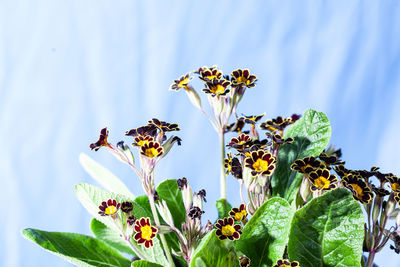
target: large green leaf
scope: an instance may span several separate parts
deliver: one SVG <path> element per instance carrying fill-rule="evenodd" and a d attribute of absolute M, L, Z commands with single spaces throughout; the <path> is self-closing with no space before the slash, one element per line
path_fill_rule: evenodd
<path fill-rule="evenodd" d="M 235 252 L 233 248 L 233 241 L 226 240 L 222 241 L 218 239 L 217 235 L 215 233 L 215 229 L 206 235 L 202 240 L 199 245 L 194 252 L 190 264 L 191 267 L 197 267 L 220 266 L 227 267 L 238 266 L 238 257 Z"/>
<path fill-rule="evenodd" d="M 183 203 L 182 194 L 177 185 L 177 180 L 166 180 L 159 184 L 156 190 L 160 198 L 161 199 L 165 200 L 174 220 L 175 226 L 179 229 L 181 229 L 181 224 L 185 221 L 186 213 L 185 208 Z"/>
<path fill-rule="evenodd" d="M 278 197 L 274 197 L 265 202 L 256 212 L 243 229 L 241 237 L 236 243 L 236 250 L 241 252 L 251 259 L 251 266 L 272 266 L 277 260 L 283 256 L 288 239 L 291 221 L 294 213 L 294 211 L 285 199 Z"/>
<path fill-rule="evenodd" d="M 79 157 L 79 160 L 82 166 L 86 171 L 91 176 L 106 189 L 112 192 L 128 196 L 133 200 L 134 196 L 123 182 L 110 171 L 97 162 L 87 155 L 82 152 Z"/>
<path fill-rule="evenodd" d="M 77 266 L 87 267 L 91 266 L 102 267 L 113 267 L 124 266 L 129 267 L 132 263 L 124 257 L 117 251 L 103 242 L 92 237 L 73 233 L 49 232 L 29 228 L 22 231 L 23 236 L 29 240 L 37 244 L 49 252 L 61 257 L 64 259 Z"/>
<path fill-rule="evenodd" d="M 162 267 L 161 265 L 146 261 L 140 260 L 138 261 L 134 261 L 131 266 L 134 267 Z"/>
<path fill-rule="evenodd" d="M 110 199 L 114 199 L 119 202 L 128 201 L 133 201 L 133 213 L 137 218 L 146 217 L 150 217 L 147 207 L 146 208 L 142 202 L 142 204 L 132 200 L 128 197 L 122 195 L 107 191 L 92 185 L 84 183 L 82 183 L 75 186 L 76 194 L 79 200 L 82 204 L 96 219 L 104 224 L 109 228 L 115 231 L 119 231 L 118 227 L 117 227 L 110 216 L 100 216 L 98 213 L 99 209 L 98 207 L 101 203 L 103 201 Z M 158 238 L 153 239 L 154 245 L 152 248 L 147 249 L 133 241 L 133 246 L 137 247 L 141 251 L 145 258 L 145 260 L 161 264 L 169 264 L 165 256 L 162 248 Z M 121 211 L 118 211 L 120 216 L 121 216 Z"/>
<path fill-rule="evenodd" d="M 127 243 L 121 236 L 119 232 L 106 226 L 106 225 L 94 218 L 93 217 L 90 227 L 92 231 L 96 238 L 103 241 L 109 245 L 117 249 L 118 251 L 126 253 L 131 255 L 135 255 L 134 254 L 132 250 Z"/>
<path fill-rule="evenodd" d="M 218 212 L 218 218 L 222 218 L 230 216 L 229 215 L 229 213 L 232 208 L 232 206 L 228 203 L 226 199 L 221 199 L 216 201 L 216 205 Z"/>
<path fill-rule="evenodd" d="M 291 164 L 297 159 L 309 156 L 318 156 L 327 146 L 329 142 L 331 134 L 331 129 L 329 121 L 324 113 L 308 109 L 303 116 L 288 129 L 283 138 L 293 138 L 294 142 L 291 144 L 286 144 L 281 147 L 279 151 L 279 158 L 277 168 L 271 182 L 273 195 L 284 197 L 291 203 L 294 199 L 297 193 L 301 183 L 301 179 L 302 175 L 290 169 Z"/>
<path fill-rule="evenodd" d="M 359 267 L 362 254 L 362 247 L 364 235 L 364 217 L 359 203 L 353 200 L 350 192 L 345 189 L 337 189 L 312 200 L 302 208 L 296 212 L 293 218 L 289 238 L 288 251 L 289 259 L 299 261 L 301 267 L 329 266 Z"/>

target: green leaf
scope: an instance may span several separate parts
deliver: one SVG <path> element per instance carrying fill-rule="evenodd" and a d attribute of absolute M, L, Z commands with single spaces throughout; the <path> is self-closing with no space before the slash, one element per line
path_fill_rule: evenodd
<path fill-rule="evenodd" d="M 131 255 L 135 255 L 134 254 L 132 250 L 127 243 L 120 235 L 120 233 L 106 226 L 106 225 L 94 218 L 93 217 L 90 227 L 92 231 L 96 238 L 103 241 L 109 245 L 109 246 L 113 247 L 119 251 L 119 252 L 123 252 Z"/>
<path fill-rule="evenodd" d="M 285 133 L 284 138 L 292 137 L 295 141 L 291 144 L 286 144 L 281 147 L 279 151 L 279 159 L 277 168 L 272 178 L 271 184 L 272 186 L 272 192 L 274 196 L 280 196 L 286 198 L 291 203 L 295 198 L 301 183 L 302 174 L 300 174 L 290 169 L 291 164 L 297 159 L 309 156 L 318 156 L 327 146 L 329 142 L 331 134 L 331 129 L 329 121 L 324 113 L 308 109 L 301 118 L 292 125 Z"/>
<path fill-rule="evenodd" d="M 131 266 L 134 267 L 162 267 L 162 266 L 151 262 L 140 260 L 138 261 L 134 261 Z"/>
<path fill-rule="evenodd" d="M 114 199 L 118 202 L 129 201 L 133 201 L 133 212 L 134 216 L 138 218 L 145 217 L 152 217 L 144 203 L 139 203 L 125 196 L 104 190 L 95 186 L 86 183 L 82 183 L 75 186 L 76 194 L 79 200 L 82 204 L 96 219 L 104 224 L 109 228 L 117 232 L 120 231 L 110 216 L 100 216 L 98 213 L 99 209 L 98 207 L 101 203 L 103 201 L 110 199 Z M 153 239 L 154 245 L 152 248 L 147 249 L 143 246 L 139 245 L 135 242 L 132 242 L 134 246 L 138 248 L 145 256 L 145 260 L 158 263 L 162 265 L 168 263 L 158 238 Z M 118 211 L 119 216 L 121 217 L 121 211 Z"/>
<path fill-rule="evenodd" d="M 29 228 L 22 231 L 22 235 L 29 240 L 37 244 L 49 252 L 61 257 L 74 265 L 85 267 L 91 266 L 106 267 L 125 266 L 129 267 L 131 264 L 130 260 L 129 260 L 124 257 L 117 251 L 103 242 L 92 237 L 73 233 L 49 232 Z"/>
<path fill-rule="evenodd" d="M 190 264 L 191 267 L 223 266 L 226 267 L 239 266 L 238 257 L 233 249 L 233 242 L 228 240 L 223 241 L 219 240 L 214 230 L 205 235 L 199 245 L 194 252 Z"/>
<path fill-rule="evenodd" d="M 232 208 L 232 206 L 228 203 L 226 199 L 221 199 L 216 201 L 216 205 L 218 212 L 218 218 L 224 218 L 229 216 L 229 213 Z"/>
<path fill-rule="evenodd" d="M 361 259 L 364 234 L 364 217 L 359 203 L 353 200 L 350 192 L 345 189 L 341 188 L 326 193 L 319 197 L 312 200 L 302 208 L 296 212 L 293 218 L 291 229 L 289 237 L 288 252 L 290 260 L 295 260 L 299 262 L 301 267 L 328 266 L 359 267 Z"/>
<path fill-rule="evenodd" d="M 134 196 L 123 182 L 107 169 L 87 155 L 82 152 L 79 157 L 79 161 L 86 172 L 106 189 L 112 192 L 125 195 L 133 200 Z"/>
<path fill-rule="evenodd" d="M 236 250 L 241 252 L 251 259 L 251 266 L 272 266 L 279 259 L 283 256 L 288 239 L 292 217 L 293 217 L 294 211 L 286 200 L 278 197 L 274 197 L 265 202 L 256 212 L 243 229 L 240 239 L 236 241 Z"/>
<path fill-rule="evenodd" d="M 185 221 L 186 215 L 185 207 L 184 206 L 181 192 L 178 188 L 176 180 L 169 179 L 164 181 L 160 183 L 156 190 L 161 200 L 165 200 L 173 218 L 175 226 L 179 229 L 181 229 L 181 224 Z"/>

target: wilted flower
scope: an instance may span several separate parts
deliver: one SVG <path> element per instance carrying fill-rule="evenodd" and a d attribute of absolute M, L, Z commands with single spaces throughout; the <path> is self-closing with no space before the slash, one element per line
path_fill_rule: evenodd
<path fill-rule="evenodd" d="M 266 130 L 270 131 L 270 132 L 274 133 L 278 131 L 282 134 L 283 130 L 289 125 L 293 123 L 293 121 L 291 117 L 284 119 L 283 117 L 279 116 L 277 118 L 268 120 L 260 125 L 260 128 Z"/>
<path fill-rule="evenodd" d="M 106 202 L 107 201 L 103 201 L 99 207 L 100 211 L 98 213 L 102 216 L 110 216 L 114 218 L 115 218 L 116 215 L 118 210 L 119 209 L 121 204 L 119 203 L 116 202 L 118 201 L 111 199 L 110 199 Z"/>
<path fill-rule="evenodd" d="M 390 193 L 388 190 L 387 190 L 383 188 L 377 188 L 376 186 L 372 185 L 372 190 L 376 195 L 380 197 L 384 197 L 391 194 Z"/>
<path fill-rule="evenodd" d="M 205 212 L 198 207 L 196 206 L 192 206 L 189 211 L 188 214 L 188 216 L 192 219 L 201 219 L 201 215 L 205 213 Z"/>
<path fill-rule="evenodd" d="M 246 219 L 248 214 L 245 207 L 245 204 L 242 204 L 238 207 L 240 208 L 232 208 L 232 209 L 229 213 L 230 216 L 236 221 L 242 221 Z"/>
<path fill-rule="evenodd" d="M 126 202 L 122 202 L 121 205 L 121 210 L 125 213 L 129 214 L 133 209 L 133 203 L 129 201 L 124 201 Z"/>
<path fill-rule="evenodd" d="M 251 173 L 254 176 L 258 174 L 265 175 L 271 175 L 273 170 L 275 169 L 276 162 L 276 158 L 270 153 L 266 151 L 262 150 L 257 150 L 259 151 L 252 152 L 249 157 L 246 157 L 245 162 L 247 167 L 253 170 Z"/>
<path fill-rule="evenodd" d="M 138 244 L 144 244 L 145 248 L 149 248 L 153 246 L 153 239 L 156 235 L 158 231 L 158 229 L 152 226 L 151 226 L 149 217 L 145 218 L 143 217 L 135 221 L 135 224 L 134 229 L 136 233 L 133 238 L 137 241 Z"/>
<path fill-rule="evenodd" d="M 127 218 L 127 223 L 129 226 L 133 226 L 134 225 L 136 221 L 136 217 L 132 215 Z"/>
<path fill-rule="evenodd" d="M 128 131 L 126 131 L 125 135 L 128 136 L 134 136 L 132 137 L 140 136 L 144 136 L 142 137 L 148 136 L 155 137 L 157 133 L 157 127 L 156 127 L 153 125 L 145 125 L 147 126 L 142 126 L 136 129 L 132 129 Z"/>
<path fill-rule="evenodd" d="M 219 239 L 222 240 L 226 239 L 233 240 L 238 239 L 240 238 L 240 234 L 242 234 L 241 230 L 241 226 L 239 224 L 235 225 L 234 224 L 234 220 L 232 217 L 228 217 L 230 218 L 219 219 L 215 225 L 216 229 L 217 228 L 216 232 L 215 232 Z"/>
<path fill-rule="evenodd" d="M 98 141 L 94 143 L 90 144 L 90 149 L 93 150 L 98 151 L 100 147 L 106 146 L 110 146 L 107 140 L 108 139 L 108 135 L 109 131 L 108 132 L 107 128 L 103 128 L 100 132 L 100 136 Z"/>
<path fill-rule="evenodd" d="M 244 116 L 239 118 L 239 120 L 243 121 L 245 123 L 254 125 L 255 124 L 264 116 L 265 116 L 265 113 L 264 113 L 260 115 L 248 116 Z"/>

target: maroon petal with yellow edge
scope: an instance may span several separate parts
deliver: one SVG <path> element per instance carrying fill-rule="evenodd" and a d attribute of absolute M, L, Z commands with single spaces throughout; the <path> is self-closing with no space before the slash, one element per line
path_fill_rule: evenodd
<path fill-rule="evenodd" d="M 101 148 L 99 147 L 108 146 L 109 146 L 107 139 L 108 139 L 108 134 L 109 132 L 105 126 L 100 132 L 100 136 L 98 141 L 94 143 L 90 144 L 90 149 L 93 150 L 97 151 Z"/>
<path fill-rule="evenodd" d="M 136 233 L 135 232 L 134 238 L 137 242 L 139 244 L 144 244 L 145 248 L 149 248 L 153 246 L 153 239 L 156 235 L 158 231 L 158 229 L 152 226 L 151 226 L 149 217 L 145 218 L 143 217 L 138 220 L 135 221 L 135 224 L 134 229 Z"/>
<path fill-rule="evenodd" d="M 215 225 L 213 225 L 217 228 L 216 232 L 215 232 L 219 239 L 222 240 L 227 239 L 232 240 L 239 239 L 241 234 L 242 234 L 240 225 L 234 225 L 234 220 L 232 217 L 228 217 L 230 218 L 219 219 Z"/>
<path fill-rule="evenodd" d="M 266 151 L 262 150 L 252 152 L 249 156 L 245 158 L 246 167 L 247 167 L 253 170 L 251 173 L 254 176 L 261 174 L 262 175 L 271 175 L 273 170 L 275 169 L 276 162 L 276 158 L 270 153 Z"/>
<path fill-rule="evenodd" d="M 163 149 L 159 143 L 155 141 L 152 141 L 148 143 L 143 145 L 141 148 L 141 154 L 148 157 L 149 158 L 154 158 L 159 156 L 162 155 L 163 151 Z"/>

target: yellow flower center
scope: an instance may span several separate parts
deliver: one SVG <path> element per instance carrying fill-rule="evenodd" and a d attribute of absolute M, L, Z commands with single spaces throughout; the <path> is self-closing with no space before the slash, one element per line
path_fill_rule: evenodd
<path fill-rule="evenodd" d="M 233 226 L 234 225 L 229 225 L 231 224 L 227 225 L 226 225 L 222 227 L 221 231 L 224 236 L 232 236 L 235 232 L 236 231 Z"/>
<path fill-rule="evenodd" d="M 218 95 L 223 93 L 225 91 L 225 87 L 219 84 L 217 85 L 211 86 L 210 89 L 211 92 Z"/>
<path fill-rule="evenodd" d="M 189 82 L 189 78 L 190 77 L 186 78 L 183 80 L 179 82 L 177 86 L 181 88 L 183 88 L 187 87 L 187 85 Z"/>
<path fill-rule="evenodd" d="M 351 184 L 348 186 L 351 186 L 355 192 L 357 197 L 361 198 L 363 195 L 363 187 L 362 189 L 359 185 L 355 184 Z"/>
<path fill-rule="evenodd" d="M 263 160 L 260 157 L 253 165 L 254 170 L 258 172 L 262 172 L 268 170 L 269 166 L 269 163 L 267 161 Z"/>
<path fill-rule="evenodd" d="M 330 185 L 331 181 L 330 181 L 324 177 L 322 176 L 318 177 L 318 178 L 314 180 L 314 184 L 317 188 L 322 189 L 328 189 Z"/>
<path fill-rule="evenodd" d="M 141 235 L 143 239 L 147 240 L 151 240 L 151 235 L 152 237 L 153 232 L 151 228 L 151 226 L 147 225 L 140 227 L 141 231 Z"/>
<path fill-rule="evenodd" d="M 153 148 L 149 148 L 145 150 L 145 155 L 150 158 L 156 157 L 159 153 L 157 150 L 158 149 Z"/>
<path fill-rule="evenodd" d="M 115 212 L 116 214 L 117 208 L 115 206 L 111 205 L 112 206 L 108 206 L 105 210 L 105 214 L 110 215 L 114 214 Z"/>
<path fill-rule="evenodd" d="M 399 191 L 400 189 L 400 185 L 397 183 L 392 183 L 391 186 L 393 191 Z"/>
<path fill-rule="evenodd" d="M 247 79 L 243 76 L 239 76 L 236 80 L 238 84 L 243 83 L 247 85 L 249 84 L 250 80 Z"/>
<path fill-rule="evenodd" d="M 236 212 L 234 217 L 236 221 L 242 221 L 244 217 L 245 218 L 247 215 L 247 214 L 246 210 L 241 210 L 243 211 Z"/>
<path fill-rule="evenodd" d="M 141 140 L 137 142 L 138 147 L 139 146 L 142 146 L 149 143 L 149 140 Z"/>
<path fill-rule="evenodd" d="M 208 79 L 210 80 L 214 80 L 212 79 L 218 78 L 217 75 L 211 75 L 209 76 L 204 77 Z"/>

